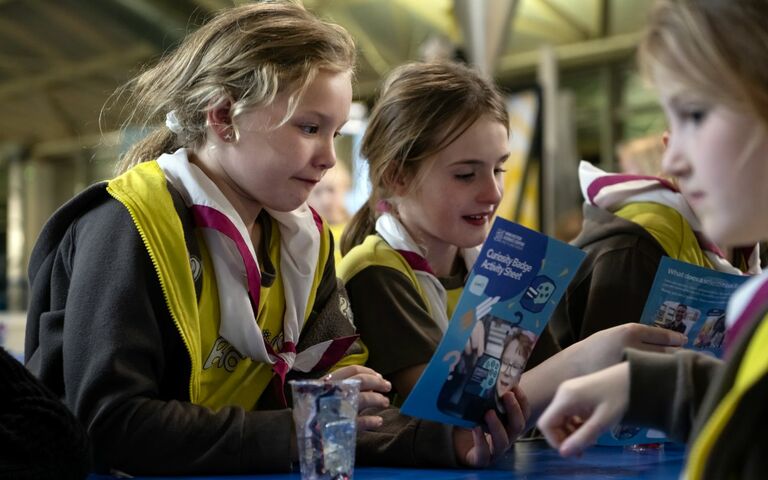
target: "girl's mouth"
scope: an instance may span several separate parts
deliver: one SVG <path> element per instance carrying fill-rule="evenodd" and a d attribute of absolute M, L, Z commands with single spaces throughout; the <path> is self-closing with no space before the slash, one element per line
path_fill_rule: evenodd
<path fill-rule="evenodd" d="M 485 225 L 489 218 L 489 214 L 479 214 L 475 215 L 466 215 L 461 217 L 468 223 L 475 226 L 480 226 Z"/>

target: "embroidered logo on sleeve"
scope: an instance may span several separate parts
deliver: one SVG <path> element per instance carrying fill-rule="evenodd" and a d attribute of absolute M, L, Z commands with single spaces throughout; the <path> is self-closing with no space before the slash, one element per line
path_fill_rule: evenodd
<path fill-rule="evenodd" d="M 349 302 L 347 298 L 343 296 L 339 296 L 339 309 L 344 316 L 354 328 L 354 319 L 352 310 Z"/>

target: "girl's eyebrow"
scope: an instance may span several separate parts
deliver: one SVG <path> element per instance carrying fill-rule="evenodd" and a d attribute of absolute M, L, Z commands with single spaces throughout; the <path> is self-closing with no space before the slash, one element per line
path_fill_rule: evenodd
<path fill-rule="evenodd" d="M 482 160 L 478 159 L 469 158 L 467 159 L 462 159 L 452 163 L 451 165 L 476 165 L 486 163 Z M 496 164 L 505 162 L 511 154 L 511 151 L 501 156 L 496 160 Z"/>
<path fill-rule="evenodd" d="M 695 104 L 704 103 L 707 101 L 700 96 L 695 95 L 688 92 L 680 92 L 672 95 L 668 98 L 668 103 L 673 107 L 679 107 L 682 105 L 694 103 Z"/>
<path fill-rule="evenodd" d="M 305 115 L 318 117 L 322 122 L 330 123 L 334 121 L 334 117 L 325 113 L 316 110 L 298 111 L 297 109 L 295 115 L 301 116 Z M 341 122 L 342 125 L 348 122 L 350 118 L 346 117 Z"/>
<path fill-rule="evenodd" d="M 679 94 L 675 94 L 668 99 L 668 104 L 673 107 L 679 107 L 682 102 L 683 102 L 680 98 Z"/>
<path fill-rule="evenodd" d="M 478 159 L 462 159 L 460 160 L 456 160 L 458 161 L 451 163 L 454 165 L 475 165 L 485 163 Z"/>

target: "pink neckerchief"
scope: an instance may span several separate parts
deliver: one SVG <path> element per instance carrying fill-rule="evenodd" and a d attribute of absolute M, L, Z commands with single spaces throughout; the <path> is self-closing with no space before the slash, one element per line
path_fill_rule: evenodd
<path fill-rule="evenodd" d="M 394 249 L 402 256 L 413 270 L 421 287 L 427 298 L 431 315 L 443 333 L 447 330 L 449 320 L 447 314 L 447 295 L 445 289 L 435 275 L 426 259 L 422 248 L 414 241 L 400 221 L 390 213 L 382 213 L 376 221 L 376 232 Z M 480 246 L 474 248 L 462 249 L 461 253 L 468 271 L 470 271 L 480 251 Z"/>
<path fill-rule="evenodd" d="M 296 346 L 305 316 L 318 262 L 321 228 L 321 220 L 306 204 L 291 212 L 278 212 L 265 209 L 278 223 L 281 246 L 280 271 L 285 289 L 285 312 L 283 320 L 283 343 L 277 351 L 265 341 L 257 321 L 261 282 L 260 269 L 247 228 L 231 204 L 210 178 L 189 161 L 185 149 L 181 149 L 172 154 L 164 154 L 157 161 L 170 184 L 180 193 L 186 204 L 193 212 L 197 226 L 201 228 L 213 262 L 218 291 L 223 293 L 220 297 L 220 335 L 242 354 L 257 361 L 271 364 L 274 371 L 282 381 L 291 369 L 307 372 L 325 367 L 330 354 L 342 348 L 334 339 L 313 346 L 297 355 Z"/>
<path fill-rule="evenodd" d="M 608 173 L 583 160 L 579 166 L 579 177 L 582 193 L 587 203 L 611 212 L 617 211 L 628 204 L 640 202 L 653 202 L 672 208 L 682 215 L 691 227 L 702 250 L 716 270 L 733 274 L 744 274 L 739 269 L 730 264 L 721 250 L 701 232 L 700 222 L 679 190 L 669 181 L 659 177 Z M 758 246 L 740 249 L 748 264 L 747 274 L 761 273 Z"/>
<path fill-rule="evenodd" d="M 761 315 L 768 310 L 768 273 L 763 273 L 747 281 L 734 293 L 729 301 L 726 318 L 726 330 L 724 342 L 726 353 L 730 350 L 736 342 L 753 323 L 764 319 Z"/>

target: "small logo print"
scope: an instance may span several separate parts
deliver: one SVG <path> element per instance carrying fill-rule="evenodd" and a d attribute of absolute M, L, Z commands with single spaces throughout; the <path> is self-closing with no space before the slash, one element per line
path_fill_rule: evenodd
<path fill-rule="evenodd" d="M 242 355 L 222 337 L 219 337 L 214 344 L 203 366 L 204 370 L 214 367 L 219 368 L 223 368 L 230 373 L 234 371 L 240 361 L 246 357 Z"/>
<path fill-rule="evenodd" d="M 347 298 L 343 295 L 339 297 L 339 308 L 341 312 L 344 316 L 350 323 L 350 324 L 354 326 L 354 319 L 352 310 L 349 302 Z"/>
<path fill-rule="evenodd" d="M 472 280 L 469 286 L 469 291 L 473 294 L 478 296 L 483 294 L 486 287 L 489 281 L 488 277 L 481 275 L 476 275 Z"/>
<path fill-rule="evenodd" d="M 194 281 L 199 281 L 202 271 L 202 264 L 199 258 L 195 256 L 190 256 L 189 260 L 190 262 L 190 266 Z"/>

